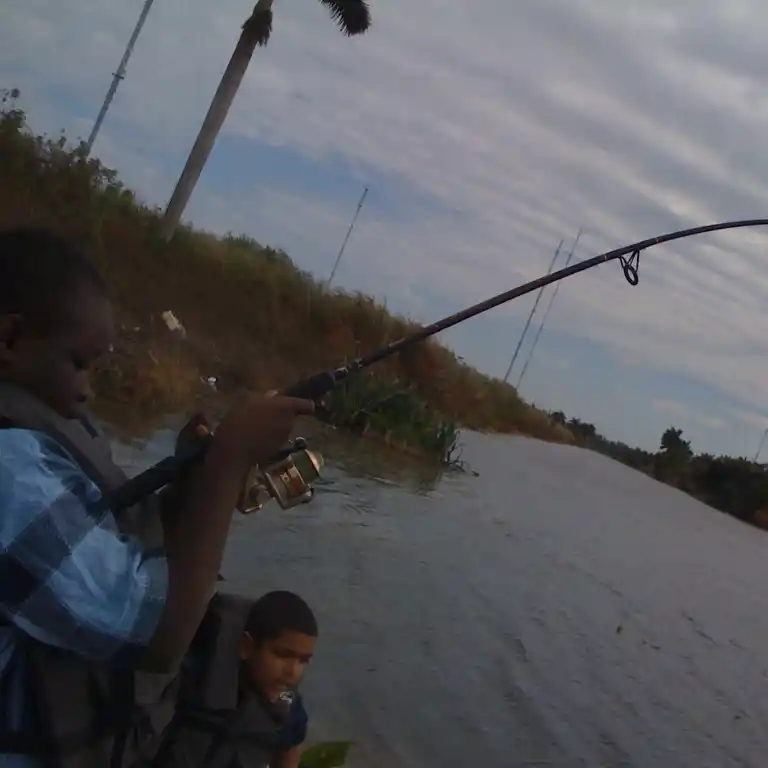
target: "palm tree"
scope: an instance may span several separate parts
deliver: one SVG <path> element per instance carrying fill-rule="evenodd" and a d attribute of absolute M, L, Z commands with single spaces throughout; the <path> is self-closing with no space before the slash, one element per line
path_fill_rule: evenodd
<path fill-rule="evenodd" d="M 268 44 L 272 27 L 274 0 L 258 0 L 250 17 L 243 25 L 241 35 L 221 80 L 187 161 L 166 208 L 161 225 L 161 235 L 166 242 L 171 239 L 187 204 L 241 83 L 256 47 Z M 320 0 L 344 34 L 350 36 L 364 33 L 370 25 L 370 14 L 366 0 Z"/>

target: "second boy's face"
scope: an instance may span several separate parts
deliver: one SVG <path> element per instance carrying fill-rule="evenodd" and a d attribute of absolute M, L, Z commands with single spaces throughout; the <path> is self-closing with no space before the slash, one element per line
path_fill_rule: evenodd
<path fill-rule="evenodd" d="M 0 352 L 4 371 L 10 380 L 26 389 L 66 418 L 74 418 L 90 395 L 89 370 L 95 361 L 108 351 L 113 342 L 114 325 L 111 305 L 108 299 L 85 284 L 62 309 L 61 315 L 54 327 L 43 332 L 36 332 L 26 324 L 24 318 L 4 318 L 1 327 Z"/>
<path fill-rule="evenodd" d="M 301 681 L 306 667 L 314 655 L 316 638 L 297 632 L 285 631 L 278 638 L 257 644 L 245 632 L 241 648 L 241 658 L 245 663 L 250 685 L 269 700 L 274 701 L 284 692 Z"/>

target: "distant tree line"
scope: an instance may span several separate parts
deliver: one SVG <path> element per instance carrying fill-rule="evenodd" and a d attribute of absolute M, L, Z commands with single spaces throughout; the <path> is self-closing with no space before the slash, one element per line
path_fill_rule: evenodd
<path fill-rule="evenodd" d="M 568 419 L 563 412 L 557 411 L 550 414 L 554 421 L 567 427 L 574 436 L 578 444 L 606 455 L 682 491 L 719 510 L 744 521 L 765 527 L 768 519 L 768 466 L 742 458 L 694 453 L 688 440 L 684 439 L 682 430 L 671 426 L 662 433 L 658 452 L 650 452 L 608 439 L 598 433 L 594 425 L 575 418 Z"/>

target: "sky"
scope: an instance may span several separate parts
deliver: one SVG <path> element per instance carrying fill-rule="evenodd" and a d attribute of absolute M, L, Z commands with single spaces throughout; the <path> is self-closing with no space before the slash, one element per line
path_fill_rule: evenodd
<path fill-rule="evenodd" d="M 344 38 L 319 2 L 275 0 L 272 40 L 256 53 L 184 217 L 209 231 L 244 233 L 284 251 L 302 268 L 327 278 L 365 185 L 370 189 L 334 281 L 337 286 L 373 294 L 394 310 L 423 324 L 544 274 L 560 239 L 564 256 L 582 226 L 577 259 L 681 228 L 768 215 L 768 93 L 764 87 L 768 50 L 764 43 L 768 6 L 756 0 L 514 0 L 371 0 L 372 26 L 362 37 Z M 667 425 L 681 427 L 695 450 L 753 456 L 768 422 L 766 383 L 768 344 L 768 230 L 754 229 L 707 235 L 650 249 L 641 256 L 640 284 L 630 288 L 615 262 L 564 280 L 520 392 L 538 405 L 589 421 L 610 438 L 655 450 Z M 148 203 L 166 204 L 252 4 L 247 0 L 155 0 L 93 151 Z M 143 0 L 4 0 L 0 6 L 0 87 L 18 87 L 33 130 L 86 138 L 143 5 Z M 534 299 L 532 294 L 447 331 L 441 339 L 468 361 L 493 376 L 503 377 Z M 515 383 L 535 333 L 530 332 L 510 380 Z M 545 293 L 532 328 L 534 332 L 550 295 Z"/>

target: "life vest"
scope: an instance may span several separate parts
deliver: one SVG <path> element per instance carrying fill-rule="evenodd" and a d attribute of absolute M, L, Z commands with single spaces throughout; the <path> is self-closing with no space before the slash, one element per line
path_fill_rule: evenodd
<path fill-rule="evenodd" d="M 177 674 L 162 675 L 105 668 L 74 653 L 50 647 L 26 635 L 15 651 L 24 654 L 22 685 L 29 700 L 36 704 L 25 731 L 11 731 L 0 724 L 0 754 L 24 754 L 44 765 L 60 768 L 124 768 L 141 755 L 143 746 L 168 723 L 173 713 L 173 696 L 179 683 Z M 66 420 L 36 398 L 6 382 L 0 382 L 0 427 L 29 429 L 46 433 L 66 450 L 105 495 L 126 482 L 128 476 L 113 462 L 108 439 L 85 415 L 82 420 Z M 144 503 L 117 515 L 116 521 L 121 533 L 138 536 L 146 550 L 162 546 L 162 531 L 157 498 L 151 497 Z"/>
<path fill-rule="evenodd" d="M 187 658 L 189 665 L 182 674 L 176 714 L 160 740 L 154 758 L 146 765 L 156 768 L 228 768 L 239 765 L 251 768 L 266 768 L 280 744 L 279 737 L 298 695 L 296 690 L 289 691 L 277 702 L 269 703 L 247 690 L 241 681 L 239 647 L 251 601 L 238 596 L 219 592 L 212 599 L 205 617 L 194 639 Z"/>

